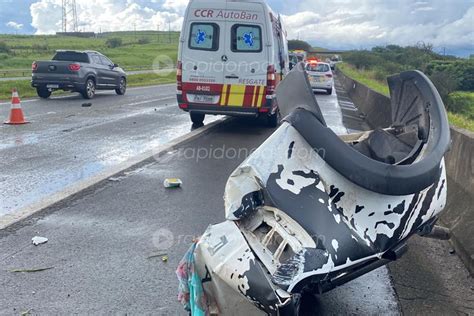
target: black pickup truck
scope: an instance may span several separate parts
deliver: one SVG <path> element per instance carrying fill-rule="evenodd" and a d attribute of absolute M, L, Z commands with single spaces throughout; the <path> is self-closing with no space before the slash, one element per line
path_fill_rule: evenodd
<path fill-rule="evenodd" d="M 48 61 L 36 61 L 32 63 L 32 87 L 36 88 L 38 96 L 42 98 L 49 98 L 52 92 L 56 90 L 72 91 L 81 93 L 84 98 L 89 99 L 94 98 L 96 90 L 115 90 L 118 95 L 125 95 L 127 84 L 127 76 L 123 69 L 99 52 L 91 51 L 71 51 L 61 50 L 56 52 L 52 60 Z"/>

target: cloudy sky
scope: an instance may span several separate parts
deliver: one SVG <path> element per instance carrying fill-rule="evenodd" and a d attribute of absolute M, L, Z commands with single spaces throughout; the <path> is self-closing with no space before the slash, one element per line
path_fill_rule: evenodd
<path fill-rule="evenodd" d="M 403 45 L 413 45 L 420 41 L 433 44 L 436 50 L 441 51 L 445 48 L 447 53 L 465 56 L 474 53 L 474 0 L 293 0 L 269 0 L 269 5 L 283 16 L 290 38 L 298 38 L 309 41 L 312 45 L 336 49 L 367 48 L 377 45 L 385 45 L 391 43 Z M 172 29 L 178 30 L 182 22 L 182 16 L 188 0 L 76 0 L 80 29 L 87 31 L 103 31 L 141 29 L 145 30 L 158 28 L 165 29 L 170 25 Z M 61 30 L 61 0 L 0 0 L 0 33 L 39 34 L 48 34 Z"/>

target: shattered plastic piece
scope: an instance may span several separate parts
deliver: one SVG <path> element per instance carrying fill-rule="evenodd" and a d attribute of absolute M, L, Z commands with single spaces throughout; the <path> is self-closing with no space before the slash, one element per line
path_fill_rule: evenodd
<path fill-rule="evenodd" d="M 177 188 L 181 186 L 182 185 L 182 181 L 180 179 L 176 178 L 169 178 L 164 180 L 164 187 L 167 188 Z"/>
<path fill-rule="evenodd" d="M 162 260 L 163 262 L 167 262 L 169 258 L 166 254 L 165 256 L 162 256 Z"/>
<path fill-rule="evenodd" d="M 180 262 L 176 271 L 179 282 L 178 295 L 178 299 L 183 306 L 185 310 L 190 312 L 192 316 L 196 315 L 201 316 L 209 314 L 207 299 L 204 292 L 200 278 L 195 268 L 195 260 L 194 253 L 196 246 L 194 242 L 188 251 Z"/>
<path fill-rule="evenodd" d="M 112 177 L 108 179 L 109 181 L 114 182 L 119 182 L 120 180 L 120 178 L 116 177 Z"/>
<path fill-rule="evenodd" d="M 83 102 L 82 107 L 91 107 L 92 105 L 92 103 L 84 103 Z"/>
<path fill-rule="evenodd" d="M 48 238 L 36 236 L 32 238 L 32 241 L 35 246 L 37 246 L 41 244 L 44 244 L 48 242 Z"/>
<path fill-rule="evenodd" d="M 158 257 L 163 257 L 168 255 L 165 253 L 160 253 L 158 254 L 153 254 L 147 257 L 147 259 L 150 259 Z"/>

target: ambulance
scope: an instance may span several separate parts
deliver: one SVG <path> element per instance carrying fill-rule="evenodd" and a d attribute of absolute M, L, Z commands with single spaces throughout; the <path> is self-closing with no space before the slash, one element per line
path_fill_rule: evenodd
<path fill-rule="evenodd" d="M 177 68 L 177 97 L 179 108 L 190 113 L 191 122 L 201 125 L 206 114 L 255 117 L 264 116 L 270 126 L 278 125 L 279 115 L 275 97 L 275 88 L 288 71 L 289 64 L 286 34 L 279 16 L 275 14 L 263 0 L 191 0 L 186 10 L 179 45 Z"/>

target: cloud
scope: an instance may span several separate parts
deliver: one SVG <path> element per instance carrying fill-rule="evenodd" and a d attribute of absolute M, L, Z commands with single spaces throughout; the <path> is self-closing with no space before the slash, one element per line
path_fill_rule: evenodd
<path fill-rule="evenodd" d="M 171 10 L 178 13 L 183 14 L 189 2 L 189 0 L 166 0 L 163 6 L 164 9 Z"/>
<path fill-rule="evenodd" d="M 30 11 L 32 19 L 31 25 L 36 29 L 36 34 L 51 34 L 61 30 L 61 24 L 62 14 L 60 1 L 49 0 L 45 0 L 34 3 L 30 6 Z"/>
<path fill-rule="evenodd" d="M 13 29 L 18 30 L 22 29 L 23 28 L 23 24 L 12 21 L 10 21 L 5 25 Z"/>
<path fill-rule="evenodd" d="M 402 45 L 413 45 L 420 41 L 428 42 L 440 47 L 459 47 L 473 50 L 474 34 L 474 0 L 451 0 L 450 5 L 446 5 L 446 0 L 422 0 L 414 2 L 410 0 L 385 1 L 373 0 L 302 0 L 295 2 L 287 0 L 271 0 L 272 6 L 283 9 L 281 13 L 290 38 L 299 38 L 308 41 L 317 46 L 342 49 L 363 48 L 392 43 Z M 188 0 L 76 0 L 80 30 L 97 32 L 101 31 L 142 30 L 165 30 L 169 27 L 173 30 L 180 30 Z M 37 34 L 48 34 L 61 30 L 61 0 L 31 0 L 35 2 L 29 7 L 32 19 L 31 25 L 36 29 Z"/>
<path fill-rule="evenodd" d="M 159 28 L 164 31 L 170 28 L 173 30 L 180 30 L 182 23 L 182 16 L 174 10 L 178 10 L 179 6 L 174 6 L 172 11 L 163 9 L 163 10 L 151 8 L 146 5 L 141 5 L 137 1 L 129 0 L 77 0 L 78 28 L 82 31 L 104 32 L 108 31 L 143 30 L 155 30 Z M 61 0 L 41 0 L 34 3 L 30 6 L 30 10 L 32 18 L 32 25 L 36 30 L 36 34 L 49 34 L 61 31 L 62 19 Z M 171 4 L 168 8 L 172 9 Z"/>
<path fill-rule="evenodd" d="M 420 41 L 431 43 L 437 47 L 463 48 L 474 50 L 474 2 L 453 0 L 453 5 L 447 6 L 445 2 L 441 0 L 420 1 L 414 3 L 407 0 L 393 1 L 368 1 L 360 0 L 356 1 L 334 0 L 302 0 L 298 6 L 299 12 L 283 17 L 289 33 L 289 38 L 299 38 L 310 42 L 318 46 L 343 49 L 358 48 L 366 48 L 378 45 L 385 45 L 390 43 L 402 45 L 413 45 Z M 306 8 L 315 8 L 310 11 Z"/>

